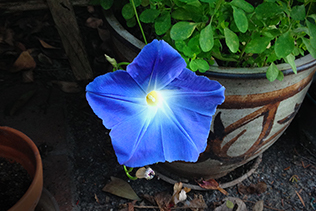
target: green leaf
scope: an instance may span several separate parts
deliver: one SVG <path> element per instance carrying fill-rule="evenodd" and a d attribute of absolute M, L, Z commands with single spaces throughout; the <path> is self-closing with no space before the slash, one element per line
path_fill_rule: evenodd
<path fill-rule="evenodd" d="M 233 13 L 234 21 L 236 24 L 236 25 L 240 32 L 245 33 L 247 31 L 248 27 L 248 20 L 244 11 L 234 6 L 232 6 L 233 8 Z"/>
<path fill-rule="evenodd" d="M 131 28 L 132 26 L 133 28 L 136 24 L 136 19 L 137 18 L 133 17 L 130 19 L 126 20 L 126 25 Z"/>
<path fill-rule="evenodd" d="M 316 48 L 316 26 L 313 22 L 312 24 L 309 20 L 306 20 L 306 23 L 309 30 L 310 42 L 313 48 Z"/>
<path fill-rule="evenodd" d="M 196 23 L 181 21 L 172 26 L 170 33 L 171 38 L 174 40 L 184 40 L 190 37 L 194 31 L 197 25 Z"/>
<path fill-rule="evenodd" d="M 110 9 L 113 4 L 113 0 L 100 0 L 100 5 L 101 5 L 103 9 L 107 10 Z"/>
<path fill-rule="evenodd" d="M 143 0 L 133 0 L 135 7 L 137 7 L 141 5 L 142 1 Z M 130 0 L 131 5 L 132 3 L 132 1 Z"/>
<path fill-rule="evenodd" d="M 125 17 L 123 18 L 127 20 L 132 18 L 133 17 L 135 13 L 134 14 L 133 6 L 129 3 L 125 5 L 124 5 L 122 9 L 122 16 Z"/>
<path fill-rule="evenodd" d="M 195 55 L 193 51 L 189 46 L 185 45 L 183 48 L 183 51 L 184 55 L 190 58 L 194 57 L 194 55 Z"/>
<path fill-rule="evenodd" d="M 171 25 L 171 16 L 169 12 L 163 12 L 156 20 L 154 25 L 156 34 L 159 35 L 161 35 L 165 33 L 170 29 Z"/>
<path fill-rule="evenodd" d="M 227 199 L 226 204 L 227 208 L 232 209 L 234 208 L 234 203 L 228 200 Z"/>
<path fill-rule="evenodd" d="M 238 51 L 239 47 L 239 40 L 237 35 L 232 31 L 228 28 L 225 28 L 224 31 L 225 40 L 226 44 L 230 50 L 234 53 L 236 53 Z"/>
<path fill-rule="evenodd" d="M 252 53 L 259 54 L 265 51 L 266 50 L 268 45 L 271 40 L 271 38 L 263 36 L 264 37 L 256 36 L 258 37 L 254 37 L 247 45 L 245 49 L 245 52 L 248 53 Z"/>
<path fill-rule="evenodd" d="M 294 73 L 297 74 L 297 70 L 296 65 L 294 61 L 295 61 L 295 56 L 293 54 L 289 54 L 285 59 L 284 57 L 285 62 L 289 64 L 290 64 L 291 67 Z"/>
<path fill-rule="evenodd" d="M 305 18 L 306 13 L 305 9 L 305 6 L 303 5 L 299 5 L 301 6 L 295 6 L 293 7 L 291 12 L 290 15 L 294 20 L 298 20 L 298 21 L 306 19 Z"/>
<path fill-rule="evenodd" d="M 142 0 L 141 6 L 142 5 L 144 7 L 148 6 L 150 4 L 149 0 Z"/>
<path fill-rule="evenodd" d="M 178 51 L 183 52 L 183 48 L 187 45 L 186 44 L 183 40 L 178 40 L 176 41 L 175 42 L 175 46 Z"/>
<path fill-rule="evenodd" d="M 216 0 L 200 0 L 201 2 L 208 3 L 216 3 Z"/>
<path fill-rule="evenodd" d="M 102 3 L 100 1 L 102 0 L 90 0 L 88 3 L 88 5 L 94 5 L 98 6 Z M 114 0 L 112 0 L 112 1 L 113 1 Z"/>
<path fill-rule="evenodd" d="M 209 64 L 207 63 L 208 62 L 202 59 L 194 59 L 196 60 L 192 60 L 189 64 L 189 66 L 192 71 L 196 71 L 199 70 L 200 72 L 204 72 L 208 70 L 209 68 Z"/>
<path fill-rule="evenodd" d="M 271 63 L 271 64 L 267 70 L 266 75 L 267 79 L 271 82 L 275 80 L 275 78 L 276 80 L 278 76 L 280 71 L 278 70 L 277 66 L 273 63 Z"/>
<path fill-rule="evenodd" d="M 159 10 L 153 9 L 147 9 L 145 10 L 141 13 L 139 17 L 142 22 L 147 23 L 154 23 L 155 19 L 159 16 L 160 12 Z"/>
<path fill-rule="evenodd" d="M 199 41 L 200 46 L 203 52 L 207 52 L 211 50 L 213 48 L 214 42 L 213 32 L 211 24 L 208 24 L 206 27 L 201 30 Z"/>
<path fill-rule="evenodd" d="M 293 51 L 295 46 L 294 43 L 294 39 L 291 35 L 289 31 L 283 34 L 276 40 L 275 45 L 275 49 L 276 55 L 280 58 L 284 58 L 288 55 Z"/>
<path fill-rule="evenodd" d="M 311 45 L 310 40 L 306 38 L 302 38 L 303 42 L 305 45 L 308 51 L 312 56 L 312 57 L 316 59 L 316 48 L 315 48 Z"/>
<path fill-rule="evenodd" d="M 181 2 L 189 4 L 195 3 L 197 0 L 178 0 Z"/>
<path fill-rule="evenodd" d="M 252 13 L 254 11 L 254 7 L 249 3 L 244 0 L 233 0 L 230 4 L 243 10 L 248 13 Z"/>
<path fill-rule="evenodd" d="M 258 19 L 262 19 L 274 16 L 275 15 L 278 13 L 282 12 L 281 8 L 278 5 L 278 4 L 271 2 L 263 2 L 263 3 L 257 6 L 255 10 L 256 15 Z"/>
<path fill-rule="evenodd" d="M 192 18 L 189 12 L 182 8 L 178 8 L 174 10 L 171 15 L 173 19 L 180 20 L 192 20 Z"/>
<path fill-rule="evenodd" d="M 275 53 L 275 51 L 272 51 L 269 55 L 266 61 L 267 63 L 271 63 L 277 60 L 278 60 L 278 58 Z"/>
<path fill-rule="evenodd" d="M 199 35 L 197 35 L 195 36 L 189 40 L 188 45 L 194 53 L 196 55 L 198 55 L 201 51 L 199 44 Z"/>
<path fill-rule="evenodd" d="M 282 81 L 284 79 L 284 75 L 282 71 L 281 72 L 280 70 L 278 75 L 277 80 Z"/>

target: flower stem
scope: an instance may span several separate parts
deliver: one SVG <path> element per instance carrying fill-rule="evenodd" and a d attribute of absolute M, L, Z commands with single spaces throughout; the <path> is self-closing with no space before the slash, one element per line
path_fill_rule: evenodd
<path fill-rule="evenodd" d="M 124 170 L 127 176 L 132 180 L 136 180 L 139 178 L 135 177 L 134 177 L 129 174 L 133 169 L 133 168 L 126 169 L 128 168 L 124 165 L 123 166 Z"/>
<path fill-rule="evenodd" d="M 141 31 L 144 41 L 146 45 L 148 44 L 146 38 L 142 27 L 140 22 L 136 8 L 134 2 L 134 0 L 131 0 L 132 5 L 134 10 L 135 16 L 136 18 Z"/>

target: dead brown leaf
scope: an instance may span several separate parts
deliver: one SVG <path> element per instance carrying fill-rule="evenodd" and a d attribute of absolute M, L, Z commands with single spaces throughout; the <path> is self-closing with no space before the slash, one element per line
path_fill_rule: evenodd
<path fill-rule="evenodd" d="M 60 81 L 52 81 L 51 80 L 52 84 L 54 84 L 58 85 L 60 89 L 66 93 L 77 93 L 81 91 L 82 89 L 76 82 Z"/>
<path fill-rule="evenodd" d="M 172 204 L 176 205 L 177 203 L 185 201 L 187 197 L 186 193 L 190 191 L 192 189 L 188 188 L 183 188 L 183 184 L 180 182 L 176 183 L 175 183 L 173 188 L 174 190 L 173 195 L 171 201 Z"/>
<path fill-rule="evenodd" d="M 51 45 L 44 41 L 38 38 L 39 41 L 43 48 L 50 49 L 56 49 L 56 47 L 51 46 Z"/>
<path fill-rule="evenodd" d="M 41 53 L 39 53 L 37 57 L 39 62 L 43 63 L 44 64 L 51 64 L 49 65 L 53 64 L 52 60 L 47 56 L 45 54 Z"/>
<path fill-rule="evenodd" d="M 14 63 L 10 71 L 13 72 L 17 72 L 23 70 L 31 70 L 35 68 L 36 67 L 36 63 L 32 56 L 31 57 L 30 50 L 26 50 L 28 51 L 23 51 Z"/>
<path fill-rule="evenodd" d="M 89 17 L 86 21 L 86 26 L 90 27 L 91 28 L 96 29 L 100 26 L 103 25 L 103 20 L 98 18 L 93 17 Z"/>
<path fill-rule="evenodd" d="M 9 28 L 9 29 L 2 27 L 0 29 L 0 43 L 6 43 L 10 45 L 10 46 L 14 46 L 14 32 L 13 30 Z"/>
<path fill-rule="evenodd" d="M 125 181 L 121 179 L 115 177 L 111 177 L 111 182 L 110 182 L 101 190 L 107 192 L 120 197 L 132 200 L 136 200 L 139 201 L 141 200 L 137 195 L 129 184 Z"/>
<path fill-rule="evenodd" d="M 203 181 L 200 183 L 198 183 L 200 187 L 207 189 L 214 190 L 218 190 L 225 195 L 228 195 L 227 190 L 226 192 L 223 188 L 219 187 L 219 185 L 217 181 L 213 179 L 208 179 L 210 180 Z"/>
<path fill-rule="evenodd" d="M 160 210 L 161 211 L 170 211 L 172 206 L 174 206 L 170 204 L 172 196 L 168 193 L 164 192 L 161 192 L 159 193 L 154 196 L 155 201 L 157 204 Z"/>
<path fill-rule="evenodd" d="M 245 186 L 241 184 L 238 185 L 238 192 L 243 195 L 244 194 L 259 194 L 264 193 L 267 189 L 267 184 L 265 182 L 261 181 L 256 184 L 250 184 L 249 186 Z"/>
<path fill-rule="evenodd" d="M 25 83 L 35 82 L 34 81 L 33 70 L 26 70 L 28 71 L 23 71 L 22 76 L 24 84 Z"/>
<path fill-rule="evenodd" d="M 190 201 L 185 203 L 185 207 L 189 208 L 194 211 L 201 211 L 207 208 L 207 206 L 202 195 L 200 194 L 198 195 L 194 195 L 194 199 Z"/>

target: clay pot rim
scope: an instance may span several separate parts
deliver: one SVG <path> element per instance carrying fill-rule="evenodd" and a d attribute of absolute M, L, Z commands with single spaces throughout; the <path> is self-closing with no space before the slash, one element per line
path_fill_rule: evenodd
<path fill-rule="evenodd" d="M 198 72 L 199 75 L 204 75 L 210 77 L 215 77 L 233 79 L 266 79 L 266 71 L 268 67 L 244 68 L 229 67 L 211 66 L 209 71 L 202 73 Z M 106 20 L 112 31 L 117 35 L 116 37 L 127 45 L 134 49 L 136 51 L 140 51 L 145 45 L 145 44 L 126 30 L 119 22 L 113 14 L 111 10 L 107 10 L 109 11 L 104 12 Z M 304 71 L 312 66 L 316 65 L 316 60 L 309 53 L 305 56 L 295 60 L 295 63 L 297 67 L 297 73 Z M 277 64 L 278 69 L 282 71 L 284 75 L 289 75 L 294 74 L 290 65 L 286 63 Z"/>
<path fill-rule="evenodd" d="M 0 126 L 0 130 L 2 130 L 18 136 L 25 141 L 30 148 L 34 154 L 35 160 L 35 166 L 36 164 L 34 175 L 31 183 L 28 189 L 15 205 L 8 210 L 9 211 L 14 211 L 24 206 L 24 204 L 28 202 L 36 192 L 40 192 L 40 194 L 41 194 L 43 186 L 43 175 L 42 162 L 40 154 L 38 149 L 34 142 L 27 136 L 23 133 L 17 130 L 10 127 L 4 126 Z M 40 196 L 39 194 L 38 199 L 39 201 Z M 35 207 L 38 201 L 34 205 Z"/>

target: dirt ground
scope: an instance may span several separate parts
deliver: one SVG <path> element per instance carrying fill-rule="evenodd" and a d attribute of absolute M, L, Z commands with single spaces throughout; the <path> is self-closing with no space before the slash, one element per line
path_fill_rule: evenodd
<path fill-rule="evenodd" d="M 58 97 L 63 108 L 63 114 L 65 122 L 61 123 L 68 137 L 63 146 L 68 150 L 74 177 L 72 178 L 74 187 L 72 194 L 74 201 L 73 210 L 92 211 L 115 210 L 126 209 L 127 204 L 131 201 L 103 191 L 102 188 L 109 182 L 111 177 L 118 177 L 128 182 L 142 201 L 136 203 L 136 210 L 160 210 L 156 208 L 146 208 L 146 206 L 157 206 L 150 203 L 147 199 L 159 193 L 165 192 L 172 195 L 174 186 L 156 177 L 152 180 L 140 180 L 132 181 L 127 178 L 122 167 L 118 164 L 110 142 L 109 131 L 104 128 L 100 119 L 92 112 L 85 99 L 84 88 L 88 82 L 77 82 L 74 78 L 64 54 L 60 40 L 48 11 L 40 11 L 35 13 L 23 13 L 2 15 L 0 19 L 1 43 L 5 38 L 15 42 L 14 46 L 1 44 L 0 49 L 0 60 L 1 64 L 0 73 L 0 91 L 16 93 L 15 87 L 22 84 L 25 89 L 25 95 L 20 98 L 20 104 L 11 104 L 5 99 L 0 99 L 1 103 L 5 104 L 3 112 L 8 116 L 18 114 L 32 97 L 32 90 L 48 90 L 48 94 L 43 96 L 43 107 L 35 107 L 43 112 L 56 103 L 49 100 L 49 93 L 57 93 Z M 306 98 L 297 116 L 287 130 L 275 144 L 264 153 L 262 161 L 258 168 L 252 175 L 241 183 L 246 186 L 262 181 L 267 184 L 267 190 L 260 194 L 241 194 L 237 185 L 226 189 L 230 197 L 242 198 L 250 211 L 257 201 L 263 200 L 264 210 L 315 210 L 312 204 L 313 199 L 316 199 L 316 145 L 312 126 L 316 121 L 316 106 Z M 86 22 L 91 16 L 97 19 L 101 17 L 88 13 L 86 8 L 76 8 L 76 13 L 81 31 L 92 66 L 95 75 L 103 74 L 112 67 L 102 58 L 104 53 L 112 55 L 108 31 L 100 24 L 96 29 Z M 218 191 L 193 191 L 188 192 L 188 200 L 193 200 L 196 195 L 201 195 L 207 206 L 206 210 L 214 210 L 226 196 Z M 20 53 L 29 50 L 31 56 L 35 58 L 36 66 L 29 71 L 23 69 L 15 72 L 8 71 Z M 42 159 L 55 145 L 45 145 L 41 149 Z M 38 40 L 42 40 L 57 48 L 44 47 Z M 230 174 L 235 177 L 239 173 L 248 169 L 243 169 L 235 174 Z M 230 178 L 229 174 L 225 179 Z"/>

